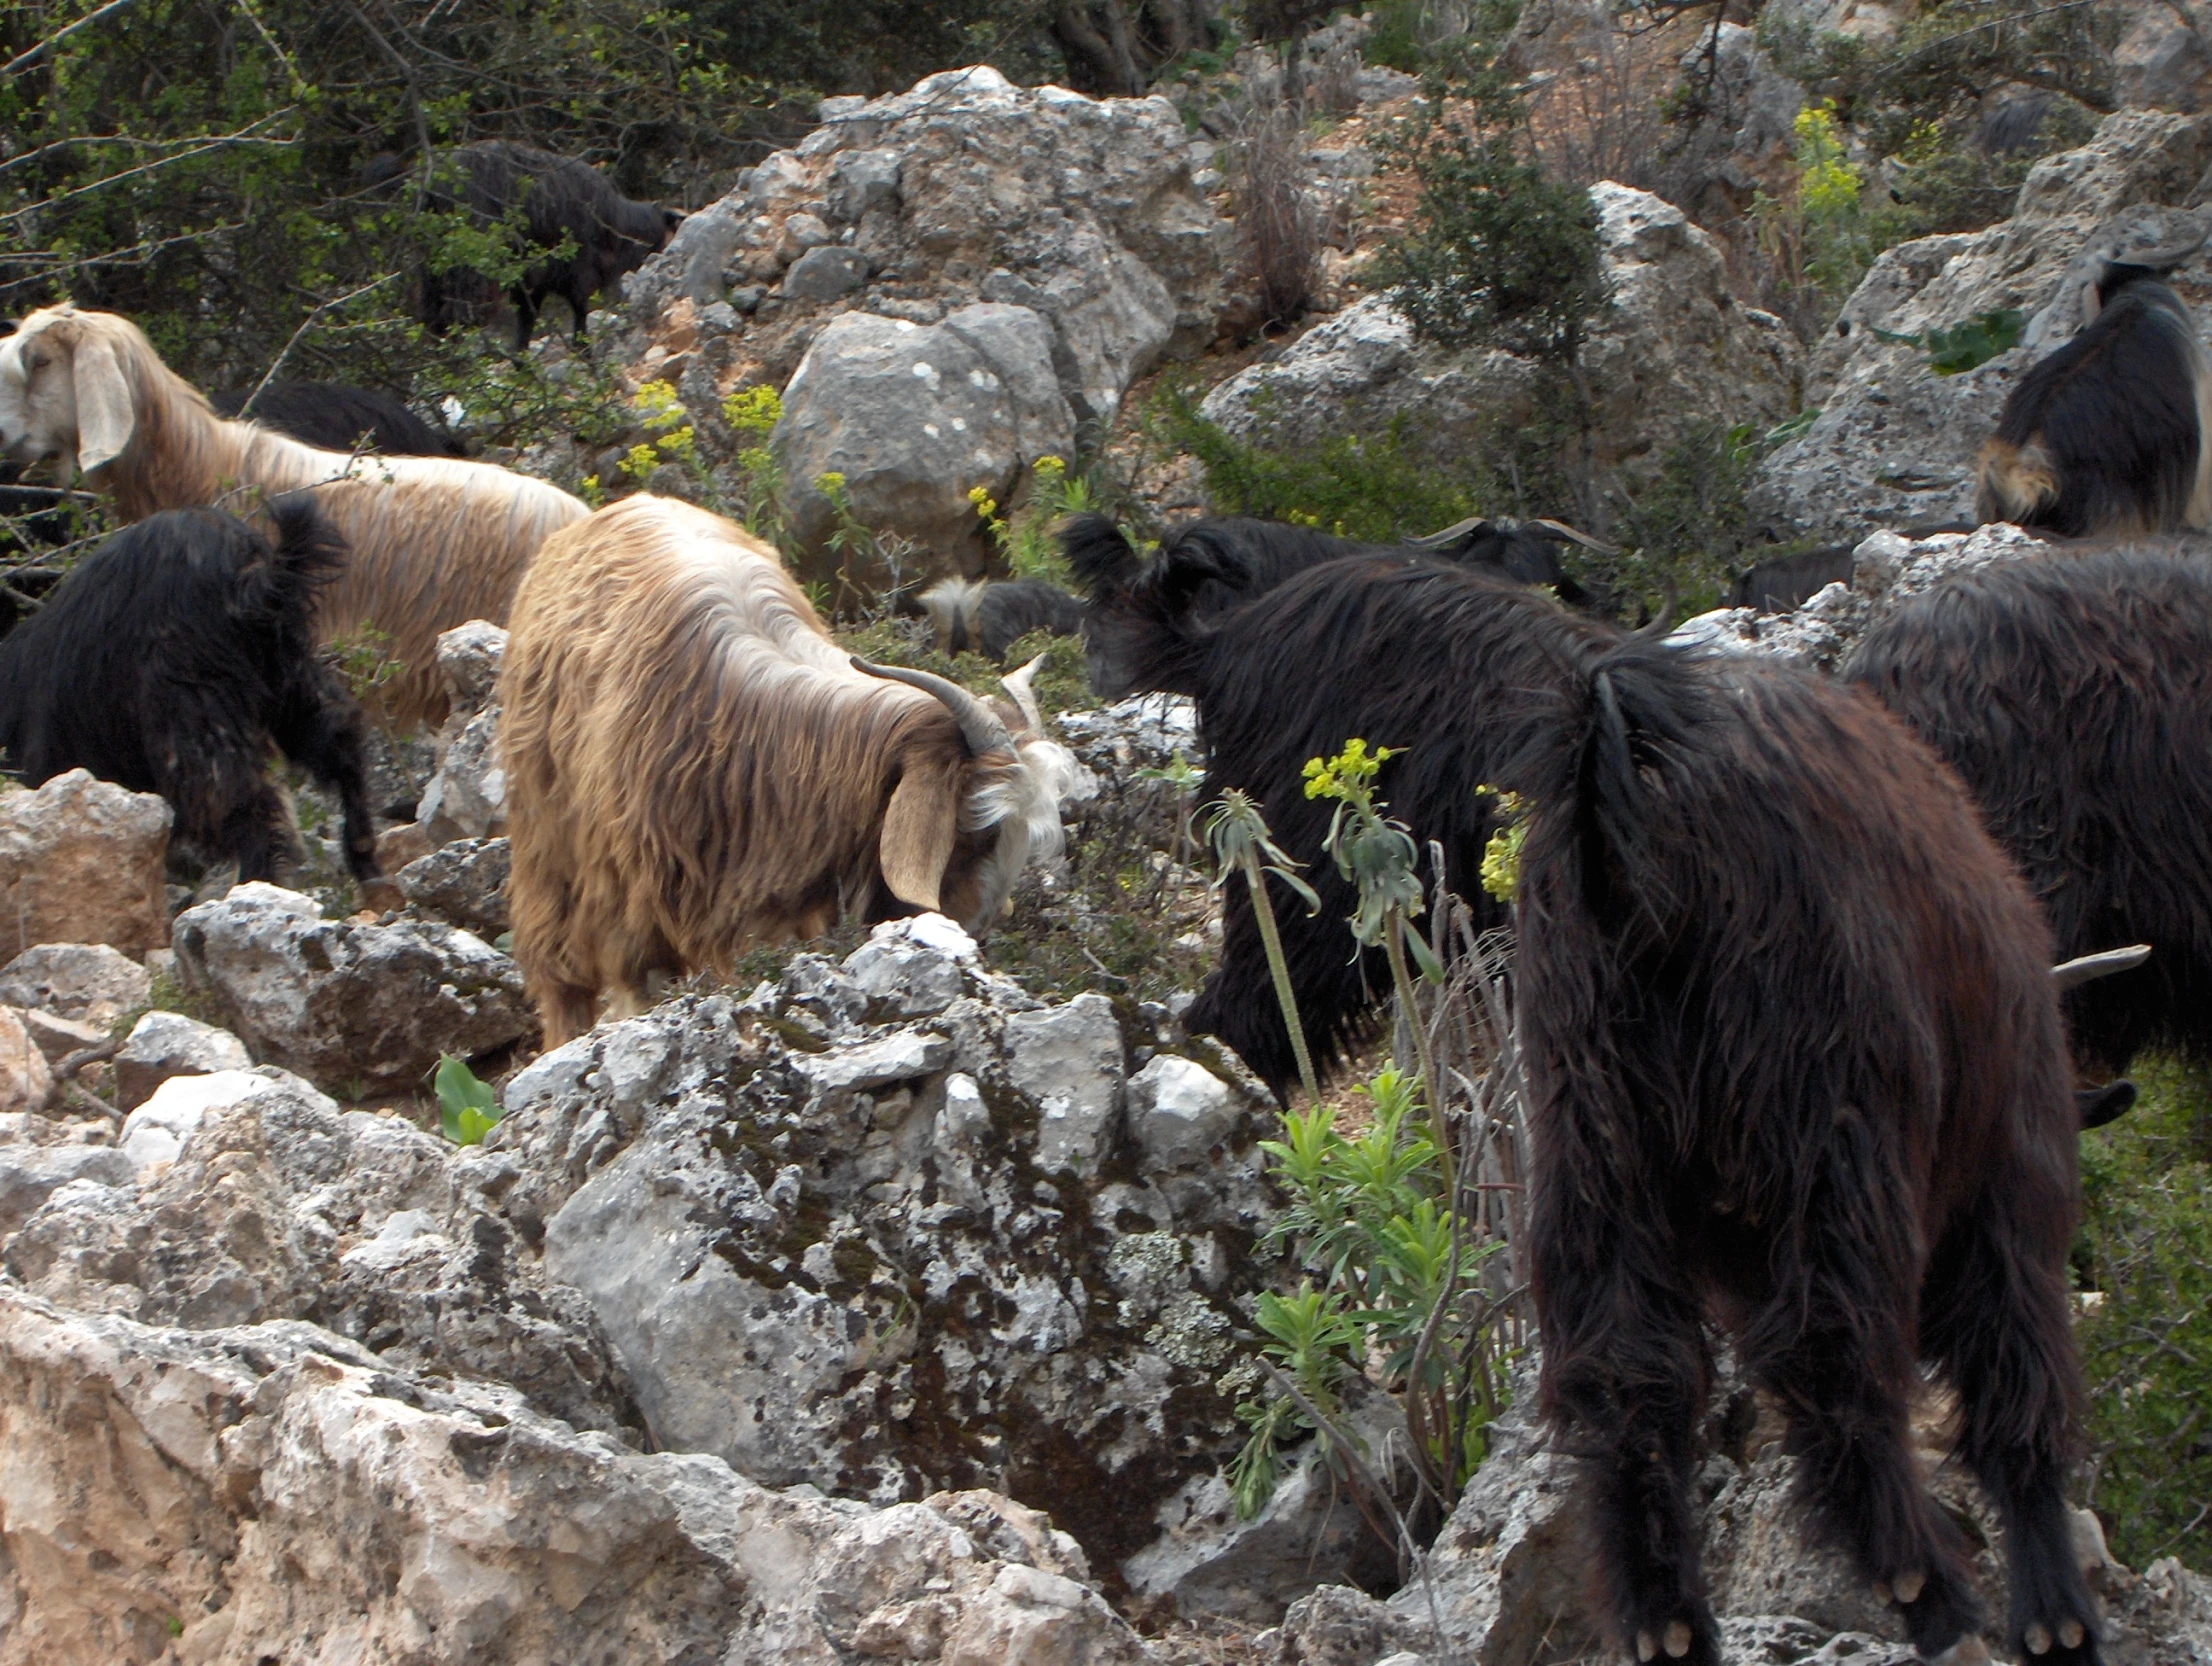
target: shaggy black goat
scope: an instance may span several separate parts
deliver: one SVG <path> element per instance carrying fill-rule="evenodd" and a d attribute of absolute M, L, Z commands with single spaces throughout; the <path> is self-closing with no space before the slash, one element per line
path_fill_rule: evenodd
<path fill-rule="evenodd" d="M 254 400 L 249 419 L 310 445 L 349 454 L 359 448 L 389 456 L 465 456 L 464 448 L 390 395 L 342 384 L 287 382 L 268 386 Z M 240 388 L 210 395 L 210 403 L 222 417 L 237 418 L 253 390 Z"/>
<path fill-rule="evenodd" d="M 1996 564 L 1954 575 L 1866 633 L 1843 673 L 1871 690 L 1951 764 L 2043 904 L 2061 956 L 2071 957 L 2141 941 L 2154 947 L 2147 965 L 2070 990 L 2065 998 L 2079 1061 L 2092 1074 L 2117 1074 L 2144 1047 L 2163 1046 L 2212 1062 L 2212 701 L 2212 555 L 2122 548 Z"/>
<path fill-rule="evenodd" d="M 341 796 L 348 866 L 358 878 L 375 877 L 374 838 L 364 779 L 362 716 L 343 684 L 317 657 L 311 620 L 316 589 L 342 567 L 346 552 L 306 493 L 270 502 L 276 545 L 228 514 L 205 508 L 159 513 L 116 534 L 73 571 L 40 611 L 0 642 L 0 748 L 11 771 L 33 786 L 73 768 L 167 799 L 174 813 L 176 839 L 210 862 L 235 859 L 242 880 L 274 879 L 295 854 L 289 807 L 267 773 L 271 746 Z"/>
<path fill-rule="evenodd" d="M 1731 588 L 1728 605 L 1775 613 L 1793 611 L 1830 583 L 1852 581 L 1855 544 L 1833 544 L 1769 558 L 1739 574 Z M 1943 522 L 1900 528 L 1901 537 L 1919 539 L 1942 533 L 1968 533 L 1975 529 L 1971 522 Z"/>
<path fill-rule="evenodd" d="M 1424 562 L 1455 565 L 1496 574 L 1526 585 L 1546 585 L 1571 606 L 1589 605 L 1595 599 L 1562 571 L 1553 548 L 1558 542 L 1592 542 L 1556 522 L 1466 521 L 1431 537 L 1396 546 L 1368 545 L 1294 524 L 1220 516 L 1187 523 L 1164 539 L 1156 560 L 1169 563 L 1188 558 L 1203 565 L 1208 575 L 1187 601 L 1191 619 L 1213 618 L 1321 563 L 1356 556 L 1387 559 L 1402 565 Z M 1094 596 L 1134 583 L 1141 561 L 1113 520 L 1095 514 L 1075 517 L 1060 531 L 1063 552 L 1079 585 Z M 1122 697 L 1139 687 L 1129 654 L 1118 639 L 1126 627 L 1110 612 L 1092 617 L 1085 630 L 1088 675 L 1094 693 L 1107 700 Z"/>
<path fill-rule="evenodd" d="M 1620 1640 L 1641 1658 L 1718 1662 L 1686 1493 L 1710 1369 L 1705 1316 L 1724 1317 L 1746 1370 L 1783 1405 L 1811 1519 L 1896 1606 L 1924 1657 L 1976 1658 L 1978 1614 L 1960 1534 L 1917 1481 L 1907 1420 L 1922 1356 L 1944 1369 L 1962 1405 L 1961 1451 L 2005 1516 L 2015 1645 L 2068 1666 L 2096 1661 L 2095 1612 L 2073 1557 L 2062 1491 L 2077 1389 L 2064 1265 L 2075 1210 L 2075 1126 L 2046 933 L 2030 898 L 1945 767 L 1867 697 L 1782 665 L 1705 657 L 1570 615 L 1549 599 L 1481 575 L 1379 559 L 1338 561 L 1306 572 L 1207 627 L 1190 616 L 1214 564 L 1185 550 L 1092 605 L 1117 615 L 1141 683 L 1194 696 L 1213 789 L 1249 790 L 1323 898 L 1316 918 L 1277 893 L 1293 980 L 1316 1043 L 1336 1043 L 1366 997 L 1347 955 L 1350 898 L 1321 849 L 1322 808 L 1302 798 L 1299 766 L 1353 735 L 1409 749 L 1380 778 L 1391 812 L 1445 847 L 1446 880 L 1468 897 L 1489 822 L 1477 783 L 1515 790 L 1529 808 L 1518 901 L 1517 1007 L 1526 1051 L 1533 1150 L 1531 1249 L 1548 1418 L 1590 1472 L 1597 1550 Z M 1232 888 L 1222 966 L 1191 1013 L 1280 1083 L 1290 1070 L 1249 908 Z"/>
<path fill-rule="evenodd" d="M 2178 530 L 2212 523 L 2212 371 L 2188 306 L 2159 279 L 2205 241 L 2202 235 L 2189 245 L 2098 262 L 2080 289 L 2085 324 L 2072 338 L 2029 370 L 2007 399 L 1995 434 L 1980 452 L 1977 512 L 1983 521 L 2007 521 L 2074 537 Z"/>
<path fill-rule="evenodd" d="M 921 593 L 914 603 L 915 610 L 931 621 L 941 652 L 958 653 L 977 648 L 994 662 L 1003 663 L 1012 644 L 1033 631 L 1044 630 L 1056 635 L 1080 634 L 1086 614 L 1082 601 L 1051 584 L 1034 580 L 983 583 L 949 578 Z"/>
<path fill-rule="evenodd" d="M 544 299 L 557 294 L 571 305 L 576 342 L 584 342 L 589 304 L 595 295 L 665 246 L 682 216 L 678 211 L 628 199 L 587 163 L 509 141 L 485 141 L 460 147 L 446 162 L 459 178 L 430 192 L 429 206 L 449 211 L 462 208 L 482 223 L 495 224 L 519 205 L 524 244 L 550 250 L 573 238 L 574 254 L 536 259 L 508 291 L 516 312 L 516 351 L 527 347 Z M 476 273 L 428 272 L 423 279 L 423 318 L 434 331 L 483 321 L 487 286 Z"/>

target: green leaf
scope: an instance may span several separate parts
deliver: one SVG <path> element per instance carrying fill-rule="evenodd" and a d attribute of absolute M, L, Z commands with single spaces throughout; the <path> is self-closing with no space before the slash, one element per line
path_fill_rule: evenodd
<path fill-rule="evenodd" d="M 461 1146 L 479 1144 L 504 1115 L 493 1088 L 476 1076 L 464 1060 L 452 1055 L 443 1055 L 434 1078 L 434 1090 L 440 1105 L 442 1130 L 448 1141 Z"/>

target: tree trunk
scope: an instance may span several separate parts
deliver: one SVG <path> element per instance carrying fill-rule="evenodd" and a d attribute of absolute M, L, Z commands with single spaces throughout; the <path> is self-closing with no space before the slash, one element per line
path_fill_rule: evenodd
<path fill-rule="evenodd" d="M 1051 30 L 1067 59 L 1071 77 L 1080 91 L 1104 95 L 1141 96 L 1147 88 L 1146 70 L 1138 61 L 1128 15 L 1122 0 L 1069 0 L 1056 10 Z"/>

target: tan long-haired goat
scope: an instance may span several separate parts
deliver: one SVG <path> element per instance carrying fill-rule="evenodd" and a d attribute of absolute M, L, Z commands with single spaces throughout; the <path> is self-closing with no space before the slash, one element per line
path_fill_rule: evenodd
<path fill-rule="evenodd" d="M 639 495 L 551 537 L 518 591 L 499 685 L 512 847 L 509 897 L 515 948 L 552 1047 L 590 1026 L 603 989 L 621 1012 L 641 1009 L 648 974 L 728 967 L 749 945 L 818 935 L 839 919 L 939 910 L 978 930 L 997 914 L 1027 861 L 1060 851 L 1059 802 L 1078 774 L 1067 750 L 1046 739 L 1025 672 L 1006 680 L 1015 703 L 1002 711 L 942 678 L 868 666 L 841 650 L 771 550 L 731 523 L 681 502 Z"/>
<path fill-rule="evenodd" d="M 221 419 L 203 396 L 169 369 L 141 331 L 121 316 L 63 305 L 31 313 L 0 345 L 0 448 L 27 461 L 52 457 L 112 496 L 122 517 L 134 522 L 161 510 L 218 503 L 236 487 L 257 488 L 267 496 L 313 486 L 318 507 L 352 549 L 346 569 L 319 600 L 316 628 L 325 641 L 370 624 L 390 637 L 390 653 L 406 667 L 385 692 L 387 711 L 402 724 L 437 721 L 447 703 L 433 654 L 437 634 L 473 618 L 504 621 L 522 571 L 547 535 L 590 514 L 585 504 L 548 483 L 487 463 L 432 457 L 356 457 L 308 446 L 249 422 Z"/>

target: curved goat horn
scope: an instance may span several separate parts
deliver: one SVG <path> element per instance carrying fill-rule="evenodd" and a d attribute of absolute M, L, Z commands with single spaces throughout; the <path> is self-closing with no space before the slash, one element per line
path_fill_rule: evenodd
<path fill-rule="evenodd" d="M 1034 691 L 1034 679 L 1047 656 L 1041 653 L 1015 671 L 1001 678 L 1001 685 L 1014 701 L 1032 735 L 1041 736 L 1045 733 L 1041 708 Z"/>
<path fill-rule="evenodd" d="M 2051 967 L 2051 974 L 2055 987 L 2062 992 L 2097 978 L 2133 969 L 2145 963 L 2152 953 L 2151 945 L 2140 944 L 2074 958 Z"/>
<path fill-rule="evenodd" d="M 2199 228 L 2192 240 L 2142 252 L 2123 255 L 2116 254 L 2113 258 L 2121 263 L 2166 270 L 2170 270 L 2182 263 L 2212 239 L 2212 223 Z"/>
<path fill-rule="evenodd" d="M 1013 741 L 1005 725 L 986 704 L 957 683 L 930 673 L 908 668 L 878 665 L 856 656 L 849 657 L 852 668 L 874 677 L 900 683 L 931 694 L 947 707 L 955 717 L 971 755 L 993 750 L 1013 751 Z"/>

